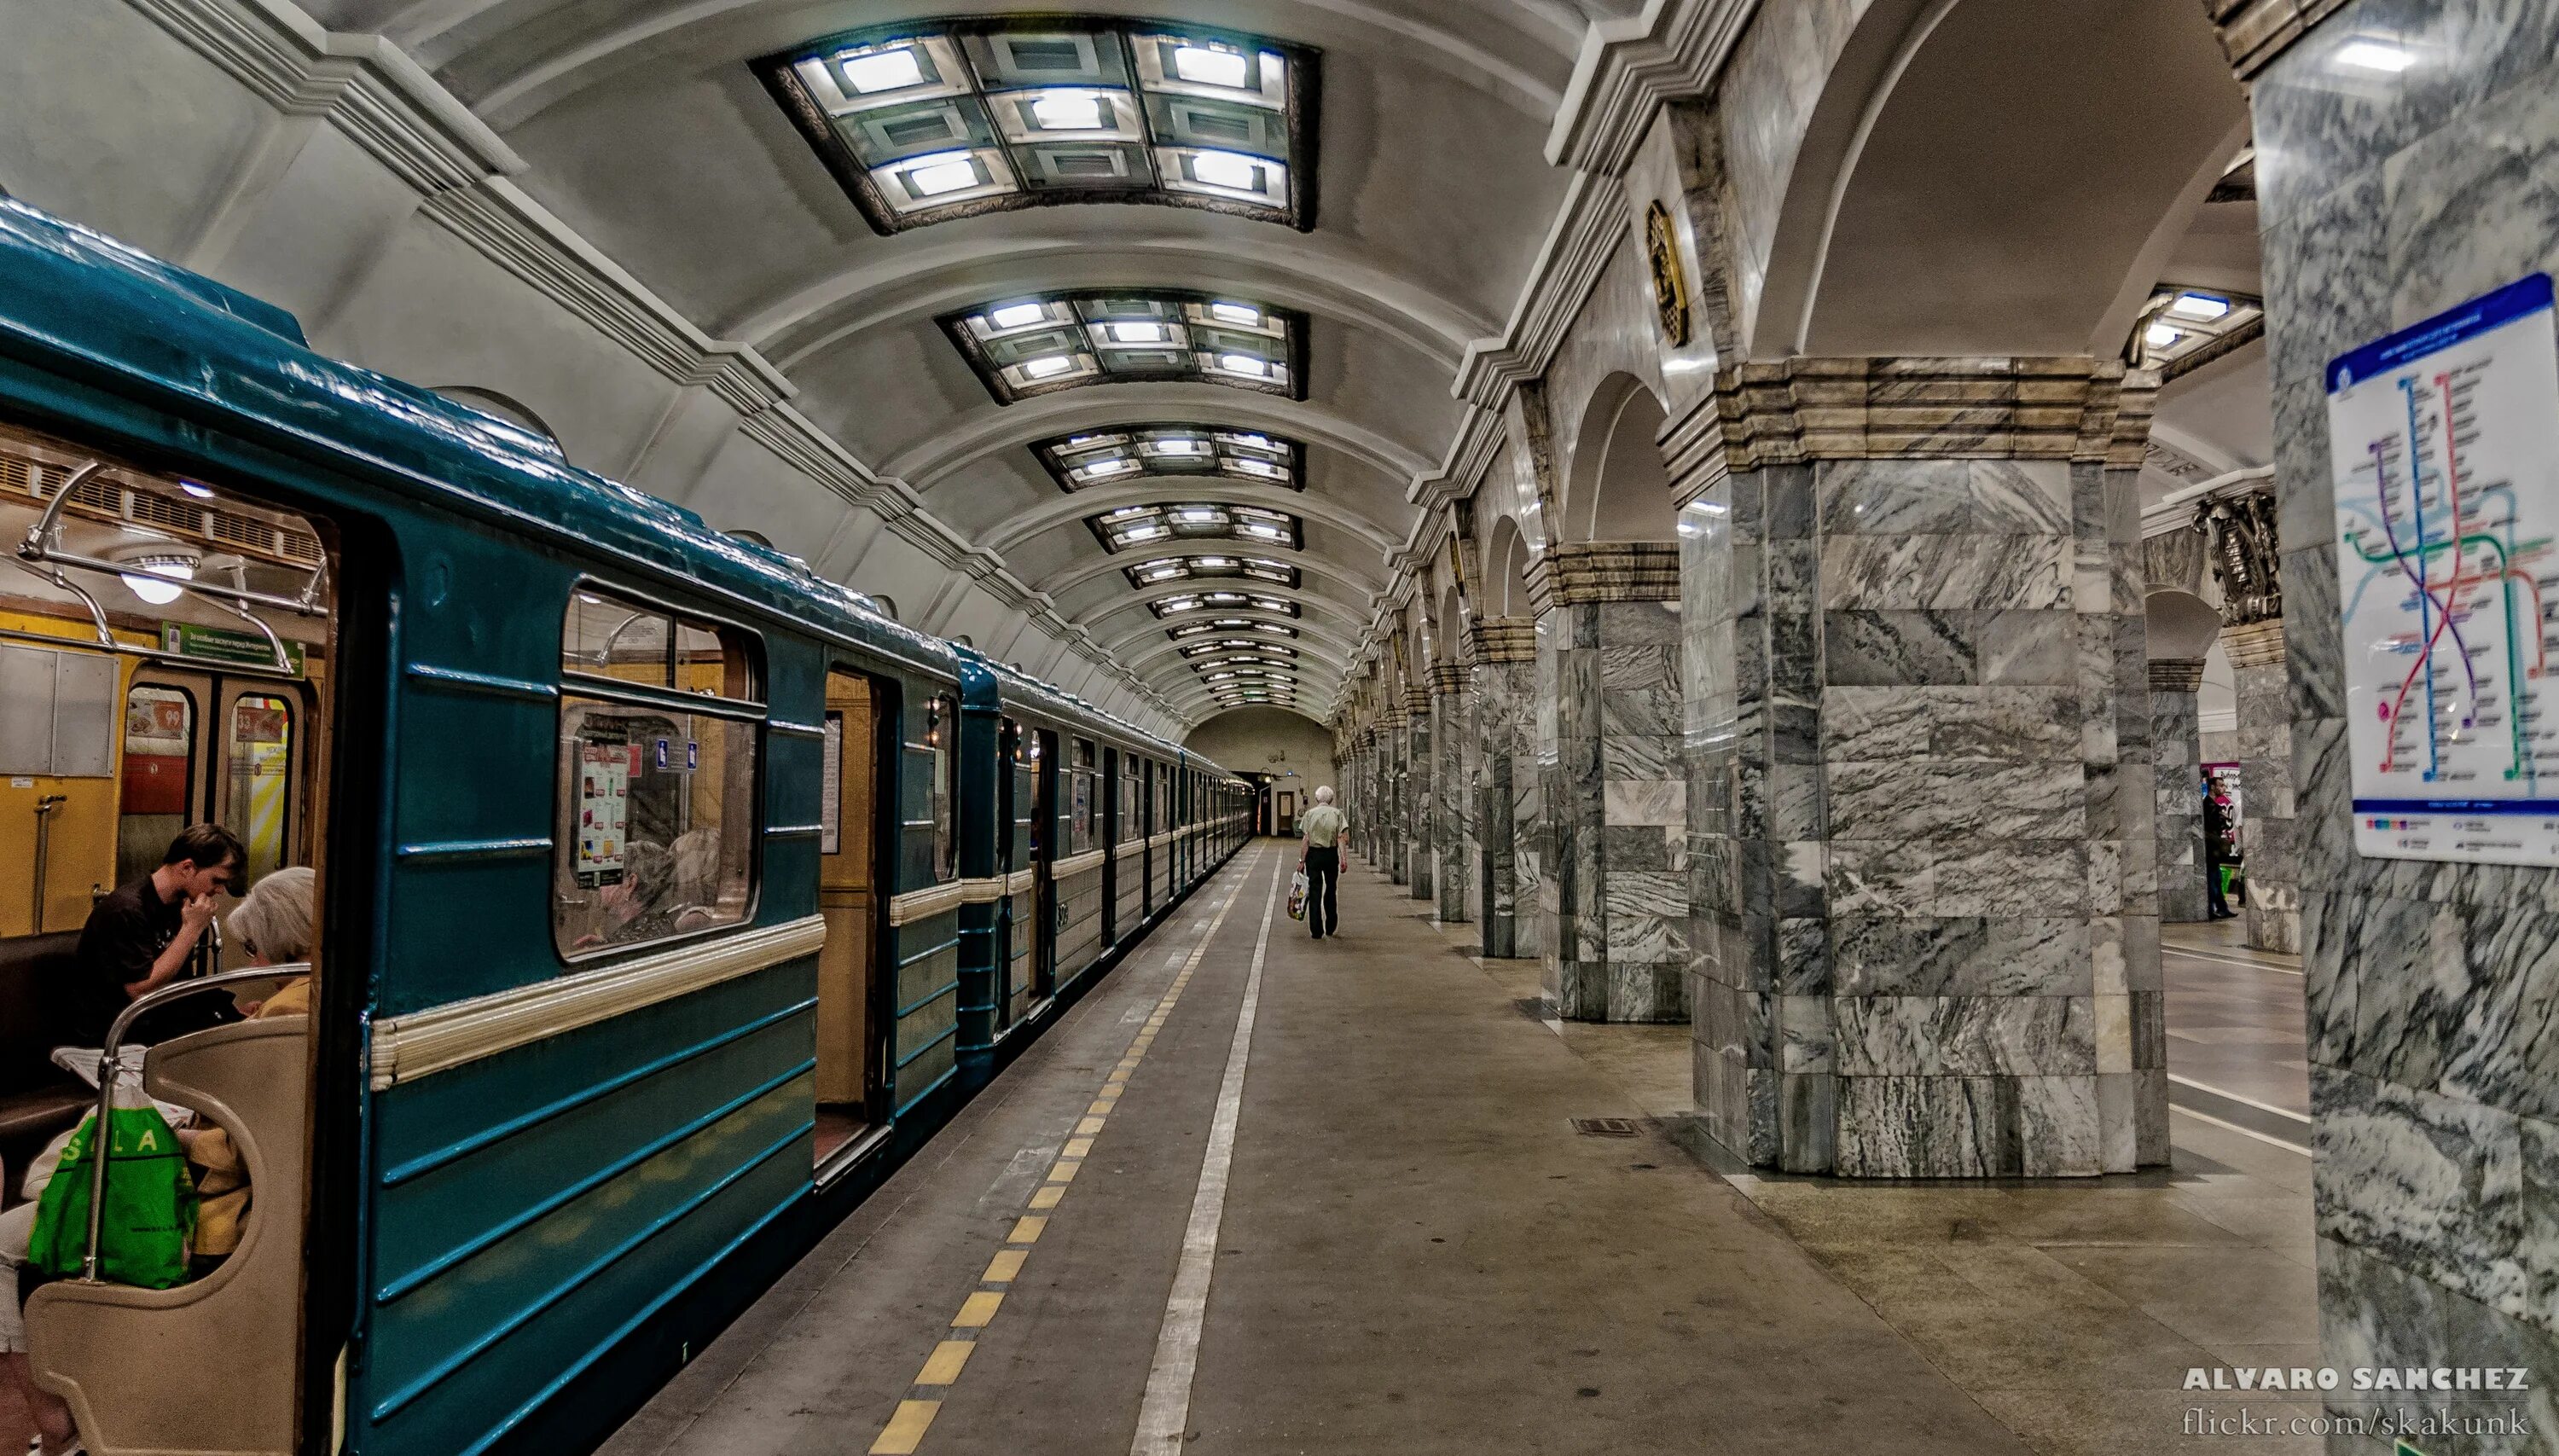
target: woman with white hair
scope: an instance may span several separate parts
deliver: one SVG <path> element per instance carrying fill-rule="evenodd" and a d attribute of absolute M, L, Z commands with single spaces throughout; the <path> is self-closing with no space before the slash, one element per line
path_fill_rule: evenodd
<path fill-rule="evenodd" d="M 259 878 L 227 921 L 229 939 L 250 966 L 306 964 L 311 957 L 314 935 L 316 873 L 306 866 L 277 869 Z M 192 1277 L 201 1277 L 236 1249 L 252 1197 L 248 1172 L 227 1132 L 218 1126 L 180 1132 L 197 1179 L 200 1202 L 197 1226 L 190 1247 Z M 242 1013 L 252 1019 L 310 1015 L 313 979 L 306 973 L 287 981 L 264 1000 L 240 1003 Z"/>
<path fill-rule="evenodd" d="M 1341 849 L 1347 835 L 1347 816 L 1333 803 L 1334 792 L 1330 786 L 1317 786 L 1312 793 L 1314 805 L 1299 821 L 1304 836 L 1300 862 L 1310 881 L 1306 898 L 1306 920 L 1314 940 L 1339 931 L 1336 898 Z"/>

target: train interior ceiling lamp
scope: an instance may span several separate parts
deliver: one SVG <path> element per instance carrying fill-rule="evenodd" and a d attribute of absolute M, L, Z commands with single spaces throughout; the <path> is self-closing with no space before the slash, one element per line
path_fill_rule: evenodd
<path fill-rule="evenodd" d="M 902 23 L 833 35 L 755 63 L 760 76 L 875 229 L 883 234 L 981 213 L 1060 203 L 1140 203 L 1202 209 L 1312 229 L 1316 51 L 1242 34 L 1121 18 L 1024 16 Z"/>
<path fill-rule="evenodd" d="M 1153 423 L 1080 432 L 1033 443 L 1031 451 L 1065 493 L 1164 477 L 1217 478 L 1303 491 L 1303 446 L 1295 440 L 1265 432 L 1193 424 Z"/>
<path fill-rule="evenodd" d="M 1180 381 L 1218 384 L 1294 399 L 1303 399 L 1305 329 L 1300 313 L 1228 296 L 1163 289 L 1076 290 L 1012 297 L 942 317 L 939 322 L 999 404 L 1084 385 L 1137 381 Z M 1251 450 L 1221 451 L 1219 459 L 1251 457 Z"/>

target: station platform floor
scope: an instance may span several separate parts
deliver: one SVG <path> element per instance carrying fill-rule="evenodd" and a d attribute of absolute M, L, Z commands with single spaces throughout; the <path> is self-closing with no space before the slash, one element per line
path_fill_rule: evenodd
<path fill-rule="evenodd" d="M 1472 935 L 1356 861 L 1344 875 L 1341 938 L 1313 943 L 1281 908 L 1294 846 L 1268 839 L 1246 849 L 607 1443 L 610 1456 L 800 1456 L 817 1452 L 1267 1453 L 1696 1452 L 2084 1453 L 2203 1449 L 2184 1429 L 2189 1366 L 2318 1364 L 2306 1134 L 2286 1122 L 2281 1062 L 2299 1062 L 2299 977 L 2198 928 L 2177 932 L 2171 997 L 2175 1166 L 2100 1180 L 1878 1185 L 1753 1173 L 1695 1132 L 1686 1028 L 1568 1025 L 1545 1016 L 1537 963 L 1476 958 Z M 2293 1046 L 2279 1044 L 2289 983 Z"/>

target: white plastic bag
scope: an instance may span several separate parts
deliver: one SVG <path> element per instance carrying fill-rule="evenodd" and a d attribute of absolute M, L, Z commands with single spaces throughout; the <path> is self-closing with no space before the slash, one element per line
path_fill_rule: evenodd
<path fill-rule="evenodd" d="M 1287 903 L 1287 913 L 1292 920 L 1303 921 L 1309 888 L 1308 875 L 1301 863 L 1295 870 Z"/>

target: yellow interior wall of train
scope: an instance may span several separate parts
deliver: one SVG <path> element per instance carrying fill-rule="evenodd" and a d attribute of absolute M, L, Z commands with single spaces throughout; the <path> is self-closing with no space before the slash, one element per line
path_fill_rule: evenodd
<path fill-rule="evenodd" d="M 50 932 L 79 929 L 88 915 L 92 888 L 112 889 L 123 744 L 119 735 L 108 777 L 82 778 L 20 775 L 0 778 L 0 864 L 15 867 L 14 873 L 0 875 L 0 938 L 37 932 L 34 875 L 38 803 L 48 796 L 61 795 L 65 801 L 51 812 L 41 929 Z M 91 624 L 20 611 L 0 610 L 0 629 L 58 638 L 76 646 L 94 641 Z M 119 660 L 119 697 L 130 684 L 138 658 Z M 119 640 L 138 646 L 152 645 L 144 634 L 117 632 Z"/>

